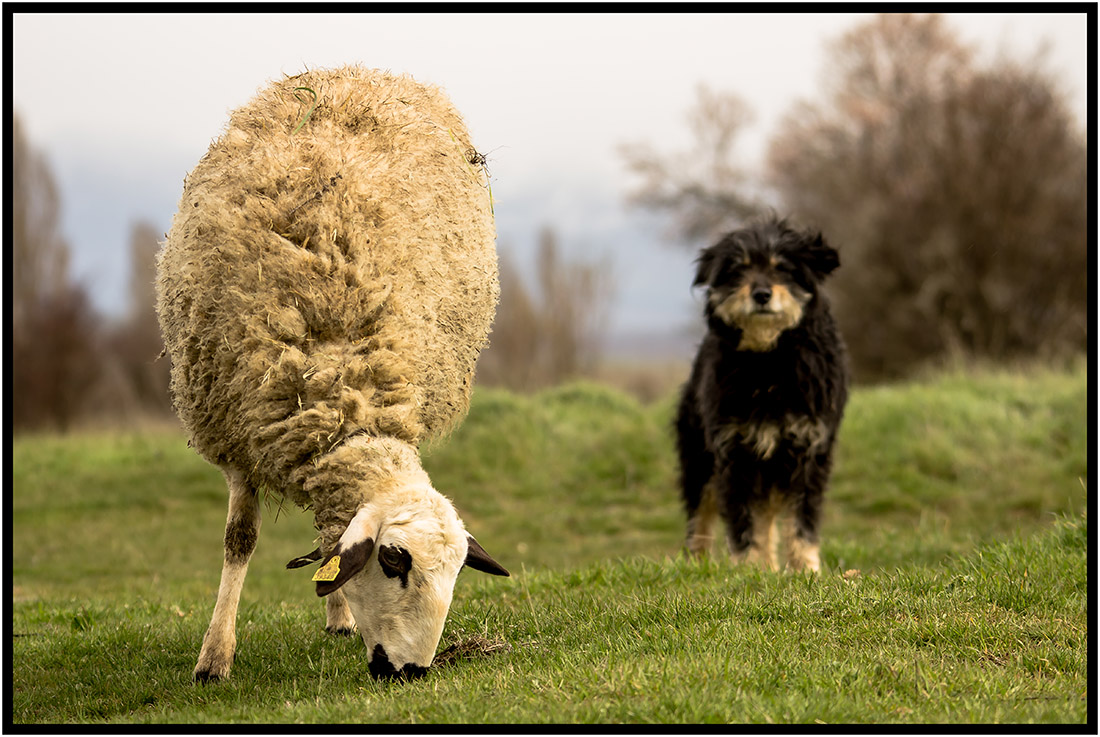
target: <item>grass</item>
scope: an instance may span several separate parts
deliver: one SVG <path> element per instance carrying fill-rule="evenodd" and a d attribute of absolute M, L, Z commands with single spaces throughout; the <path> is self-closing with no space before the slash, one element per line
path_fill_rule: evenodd
<path fill-rule="evenodd" d="M 682 533 L 669 428 L 673 397 L 649 406 L 597 385 L 572 385 L 530 397 L 480 390 L 465 426 L 426 455 L 435 486 L 454 497 L 472 533 L 514 574 L 508 580 L 467 572 L 460 576 L 437 667 L 422 682 L 378 684 L 367 676 L 362 642 L 325 635 L 323 608 L 310 591 L 308 571 L 286 571 L 282 564 L 314 547 L 308 514 L 269 506 L 242 600 L 238 623 L 238 656 L 229 681 L 200 688 L 189 679 L 216 592 L 226 500 L 221 475 L 190 451 L 177 431 L 16 437 L 12 448 L 12 722 L 16 723 L 544 723 L 750 722 L 755 723 L 1087 723 L 1087 372 L 1083 363 L 1070 371 L 949 373 L 910 384 L 859 389 L 850 404 L 823 530 L 823 574 L 816 578 L 736 568 L 719 558 L 699 563 L 678 557 Z"/>

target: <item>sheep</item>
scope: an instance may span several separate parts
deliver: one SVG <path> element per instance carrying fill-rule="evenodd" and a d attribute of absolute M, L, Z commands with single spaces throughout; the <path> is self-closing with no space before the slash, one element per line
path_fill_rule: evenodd
<path fill-rule="evenodd" d="M 427 671 L 439 641 L 459 571 L 463 565 L 497 575 L 509 575 L 467 532 L 451 501 L 434 489 L 420 462 L 420 445 L 449 432 L 467 412 L 477 354 L 485 346 L 499 296 L 494 222 L 486 171 L 462 120 L 441 89 L 386 72 L 350 66 L 329 70 L 314 70 L 273 82 L 231 115 L 226 128 L 186 178 L 179 205 L 157 263 L 157 311 L 171 365 L 172 402 L 196 452 L 223 471 L 229 491 L 223 568 L 214 611 L 192 676 L 200 683 L 227 678 L 234 657 L 236 609 L 261 522 L 261 494 L 313 511 L 319 549 L 290 563 L 288 568 L 323 560 L 313 580 L 326 602 L 326 629 L 335 633 L 361 632 L 372 676 L 414 677 Z"/>

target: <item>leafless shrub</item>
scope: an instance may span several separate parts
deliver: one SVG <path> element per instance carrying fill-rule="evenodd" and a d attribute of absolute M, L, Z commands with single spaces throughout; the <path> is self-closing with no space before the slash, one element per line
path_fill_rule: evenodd
<path fill-rule="evenodd" d="M 903 375 L 925 362 L 972 358 L 998 360 L 1071 355 L 1084 349 L 1087 341 L 1087 147 L 1083 132 L 1069 110 L 1066 95 L 1039 55 L 1019 63 L 1003 59 L 980 65 L 974 50 L 961 42 L 941 17 L 888 14 L 857 27 L 834 42 L 823 73 L 824 101 L 796 103 L 770 142 L 765 178 L 757 183 L 733 165 L 730 143 L 748 116 L 735 97 L 700 89 L 700 101 L 690 116 L 696 147 L 685 154 L 659 155 L 650 146 L 630 145 L 621 151 L 642 185 L 631 195 L 632 203 L 674 216 L 673 234 L 691 249 L 759 209 L 750 192 L 774 192 L 778 210 L 804 225 L 820 228 L 841 253 L 842 266 L 828 287 L 849 346 L 856 375 L 863 380 Z"/>
<path fill-rule="evenodd" d="M 589 378 L 599 383 L 607 385 L 631 395 L 644 404 L 649 404 L 668 399 L 677 389 L 681 387 L 690 374 L 691 365 L 689 358 L 675 359 L 661 359 L 632 360 L 628 359 L 606 359 L 601 361 Z"/>
<path fill-rule="evenodd" d="M 13 331 L 12 396 L 12 417 L 15 430 L 40 429 L 68 430 L 86 410 L 89 391 L 100 378 L 102 366 L 98 341 L 97 319 L 82 288 L 71 286 L 53 292 L 37 301 L 31 308 L 25 310 L 19 329 Z"/>
<path fill-rule="evenodd" d="M 826 76 L 836 83 L 823 104 L 800 104 L 782 123 L 769 150 L 768 175 L 795 215 L 821 228 L 841 247 L 843 265 L 833 284 L 836 306 L 856 367 L 864 378 L 897 375 L 930 358 L 964 355 L 1000 359 L 1031 355 L 1055 355 L 1084 349 L 1087 334 L 1086 315 L 1086 144 L 1068 107 L 1065 95 L 1039 57 L 1020 64 L 1002 60 L 982 69 L 939 16 L 883 15 L 845 35 L 833 46 Z"/>

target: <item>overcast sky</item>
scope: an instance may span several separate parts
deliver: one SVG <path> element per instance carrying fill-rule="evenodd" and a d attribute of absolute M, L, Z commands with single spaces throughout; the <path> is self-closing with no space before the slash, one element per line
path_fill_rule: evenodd
<path fill-rule="evenodd" d="M 222 129 L 230 110 L 246 102 L 265 81 L 305 69 L 356 62 L 400 72 L 443 86 L 465 118 L 478 149 L 489 154 L 501 250 L 514 249 L 521 261 L 542 225 L 554 226 L 571 253 L 607 254 L 615 271 L 618 295 L 612 326 L 633 331 L 657 321 L 675 325 L 698 310 L 689 292 L 691 253 L 660 244 L 656 221 L 623 206 L 632 183 L 615 148 L 625 142 L 650 141 L 669 151 L 686 147 L 684 119 L 699 83 L 738 93 L 757 116 L 738 146 L 749 164 L 758 162 L 774 123 L 797 99 L 814 99 L 820 87 L 825 44 L 870 16 L 866 14 L 412 14 L 15 14 L 13 24 L 12 100 L 33 144 L 46 153 L 62 190 L 65 230 L 73 252 L 74 271 L 91 289 L 97 305 L 115 314 L 125 306 L 128 228 L 139 218 L 167 231 L 186 174 Z M 1029 56 L 1045 41 L 1050 43 L 1050 68 L 1062 77 L 1082 122 L 1087 112 L 1087 26 L 1084 15 L 948 15 L 951 26 L 987 55 Z"/>

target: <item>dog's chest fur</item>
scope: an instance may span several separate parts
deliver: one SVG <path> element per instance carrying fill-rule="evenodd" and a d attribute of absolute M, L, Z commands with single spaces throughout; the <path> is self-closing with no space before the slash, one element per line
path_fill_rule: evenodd
<path fill-rule="evenodd" d="M 772 351 L 762 353 L 736 350 L 732 342 L 711 334 L 703 343 L 697 363 L 696 400 L 708 445 L 723 456 L 740 450 L 762 460 L 772 459 L 781 448 L 798 455 L 813 454 L 829 446 L 843 408 L 845 393 L 843 376 L 837 368 L 837 357 L 825 345 L 817 346 L 803 342 L 783 341 Z"/>
<path fill-rule="evenodd" d="M 829 431 L 824 422 L 814 420 L 808 416 L 788 415 L 777 421 L 732 420 L 726 424 L 717 428 L 713 436 L 713 444 L 720 448 L 727 448 L 734 444 L 744 447 L 763 460 L 769 460 L 781 445 L 804 449 L 810 452 L 815 452 L 825 444 L 829 437 Z"/>

